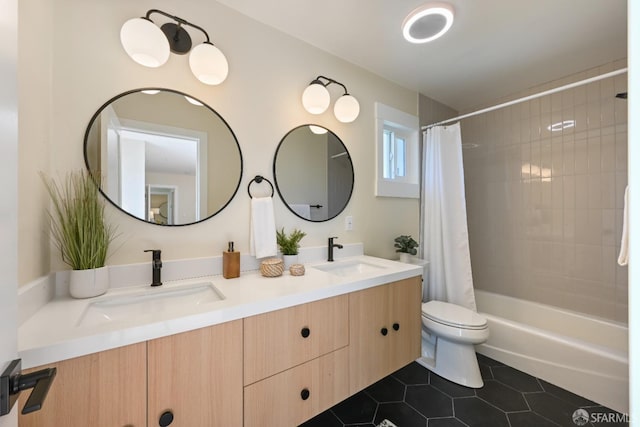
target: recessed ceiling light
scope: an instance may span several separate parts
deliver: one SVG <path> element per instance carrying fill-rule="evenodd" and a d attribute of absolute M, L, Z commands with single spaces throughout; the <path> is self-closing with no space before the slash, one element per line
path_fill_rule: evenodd
<path fill-rule="evenodd" d="M 402 24 L 402 30 L 404 38 L 411 43 L 424 43 L 432 41 L 442 36 L 449 30 L 453 23 L 454 15 L 454 11 L 451 5 L 444 3 L 427 3 L 413 10 L 405 19 Z"/>

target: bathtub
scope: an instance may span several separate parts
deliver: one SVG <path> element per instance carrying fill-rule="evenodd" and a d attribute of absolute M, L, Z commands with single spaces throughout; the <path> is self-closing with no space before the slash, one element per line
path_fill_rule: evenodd
<path fill-rule="evenodd" d="M 628 326 L 546 305 L 483 291 L 475 290 L 478 311 L 488 319 L 490 337 L 486 343 L 476 346 L 477 352 L 622 413 L 629 413 L 628 351 Z"/>

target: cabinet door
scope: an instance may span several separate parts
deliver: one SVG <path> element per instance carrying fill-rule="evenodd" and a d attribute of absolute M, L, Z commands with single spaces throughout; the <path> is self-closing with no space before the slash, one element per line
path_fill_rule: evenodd
<path fill-rule="evenodd" d="M 389 285 L 383 285 L 349 294 L 350 327 L 349 362 L 350 384 L 350 392 L 353 394 L 371 384 L 378 379 L 387 375 L 390 354 L 387 349 L 388 341 L 388 335 L 383 335 L 383 328 L 389 328 L 388 320 L 389 314 Z"/>
<path fill-rule="evenodd" d="M 122 427 L 142 427 L 146 425 L 146 343 L 140 343 L 63 361 L 53 364 L 36 368 L 31 371 L 49 367 L 57 367 L 57 374 L 41 410 L 27 415 L 19 415 L 19 427 L 59 427 L 63 426 Z M 30 392 L 22 392 L 20 398 L 20 408 L 22 408 Z"/>
<path fill-rule="evenodd" d="M 339 348 L 347 346 L 349 341 L 348 330 L 348 295 L 343 295 L 254 316 L 244 319 L 244 384 L 247 385 L 295 366 Z"/>
<path fill-rule="evenodd" d="M 348 370 L 348 348 L 343 348 L 325 355 L 245 387 L 245 411 L 244 427 L 291 427 L 296 426 L 329 408 L 349 396 L 348 376 L 344 373 Z"/>
<path fill-rule="evenodd" d="M 420 277 L 414 277 L 350 294 L 350 339 L 349 352 L 350 392 L 355 393 L 416 359 L 420 356 L 421 306 L 421 286 Z"/>
<path fill-rule="evenodd" d="M 422 290 L 420 277 L 414 277 L 397 282 L 391 285 L 390 310 L 390 328 L 389 332 L 390 340 L 390 371 L 395 371 L 420 357 L 421 345 L 421 310 Z"/>
<path fill-rule="evenodd" d="M 242 426 L 242 320 L 226 323 L 153 340 L 148 342 L 148 427 L 159 426 L 158 421 L 164 412 L 172 412 L 174 419 L 170 427 L 185 427 L 202 426 L 213 427 Z"/>

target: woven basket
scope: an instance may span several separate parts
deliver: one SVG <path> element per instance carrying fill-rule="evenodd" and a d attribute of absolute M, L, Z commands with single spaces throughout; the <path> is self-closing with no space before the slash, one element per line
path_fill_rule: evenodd
<path fill-rule="evenodd" d="M 305 274 L 305 269 L 304 265 L 300 264 L 294 264 L 290 266 L 289 271 L 292 276 L 301 276 Z"/>
<path fill-rule="evenodd" d="M 277 277 L 282 275 L 284 270 L 284 264 L 281 258 L 269 258 L 261 262 L 260 269 L 262 275 L 266 277 Z"/>

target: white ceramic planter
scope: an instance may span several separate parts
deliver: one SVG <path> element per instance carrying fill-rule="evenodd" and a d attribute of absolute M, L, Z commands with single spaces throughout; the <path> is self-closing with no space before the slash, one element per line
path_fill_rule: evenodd
<path fill-rule="evenodd" d="M 399 253 L 400 259 L 399 257 L 400 262 L 406 263 L 410 263 L 412 258 L 412 255 L 408 253 L 402 252 Z"/>
<path fill-rule="evenodd" d="M 108 267 L 105 266 L 100 268 L 83 270 L 72 270 L 70 273 L 70 282 L 69 287 L 70 295 L 75 298 L 88 298 L 98 296 L 103 294 L 108 290 L 109 282 Z"/>
<path fill-rule="evenodd" d="M 284 264 L 284 268 L 285 270 L 289 270 L 290 266 L 298 263 L 298 256 L 297 254 L 295 255 L 284 255 L 282 256 Z"/>

